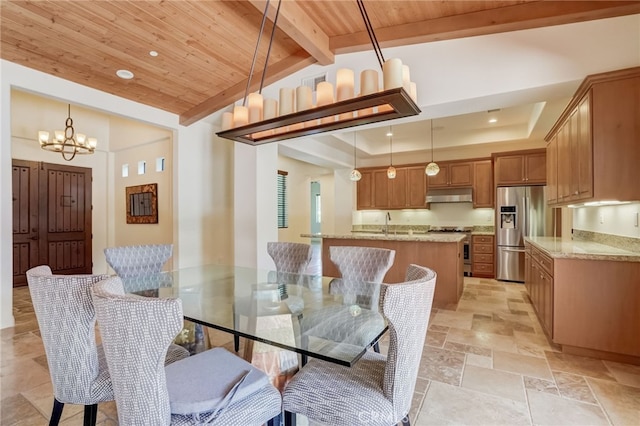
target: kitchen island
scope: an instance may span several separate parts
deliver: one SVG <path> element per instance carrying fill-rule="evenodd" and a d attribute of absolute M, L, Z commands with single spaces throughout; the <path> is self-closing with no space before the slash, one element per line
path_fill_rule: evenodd
<path fill-rule="evenodd" d="M 408 264 L 416 264 L 433 269 L 437 274 L 436 286 L 434 298 L 434 306 L 439 307 L 457 303 L 462 293 L 463 287 L 463 241 L 466 237 L 464 233 L 426 234 L 360 233 L 336 235 L 328 234 L 302 234 L 303 237 L 322 239 L 322 275 L 340 277 L 339 271 L 330 260 L 329 247 L 334 246 L 354 246 L 383 248 L 395 250 L 395 259 L 392 266 L 385 276 L 384 283 L 404 282 Z"/>
<path fill-rule="evenodd" d="M 594 242 L 571 240 L 549 237 L 527 237 L 525 241 L 525 286 L 544 329 L 550 339 L 561 346 L 563 352 L 640 365 L 640 254 Z"/>

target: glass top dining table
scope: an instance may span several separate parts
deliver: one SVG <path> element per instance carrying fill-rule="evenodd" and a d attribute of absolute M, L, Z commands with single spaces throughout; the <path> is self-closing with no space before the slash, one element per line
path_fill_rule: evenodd
<path fill-rule="evenodd" d="M 387 326 L 377 306 L 381 284 L 348 282 L 328 277 L 308 275 L 282 274 L 271 271 L 237 266 L 205 265 L 156 274 L 122 279 L 126 292 L 151 297 L 169 297 L 182 299 L 184 318 L 199 324 L 259 342 L 293 351 L 303 355 L 351 367 L 385 333 Z"/>

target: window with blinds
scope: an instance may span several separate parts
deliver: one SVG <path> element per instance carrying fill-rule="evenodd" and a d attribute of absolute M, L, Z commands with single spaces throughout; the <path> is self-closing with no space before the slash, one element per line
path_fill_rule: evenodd
<path fill-rule="evenodd" d="M 288 228 L 288 214 L 287 191 L 287 177 L 288 173 L 285 171 L 278 170 L 277 181 L 277 191 L 278 201 L 277 205 L 278 210 L 277 215 L 278 224 L 278 228 Z"/>

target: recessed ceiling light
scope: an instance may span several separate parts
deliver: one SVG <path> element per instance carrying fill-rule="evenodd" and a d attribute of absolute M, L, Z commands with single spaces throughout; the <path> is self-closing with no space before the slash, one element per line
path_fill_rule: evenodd
<path fill-rule="evenodd" d="M 495 118 L 491 118 L 490 120 L 489 118 L 489 123 L 496 123 L 498 120 Z"/>
<path fill-rule="evenodd" d="M 393 136 L 393 133 L 390 131 L 389 130 L 386 134 L 387 137 L 389 137 Z"/>
<path fill-rule="evenodd" d="M 116 75 L 120 78 L 125 79 L 131 79 L 135 76 L 134 75 L 131 71 L 122 69 L 116 71 Z"/>
<path fill-rule="evenodd" d="M 151 50 L 149 53 L 149 55 L 153 57 L 157 57 L 158 56 L 158 52 L 154 50 Z"/>

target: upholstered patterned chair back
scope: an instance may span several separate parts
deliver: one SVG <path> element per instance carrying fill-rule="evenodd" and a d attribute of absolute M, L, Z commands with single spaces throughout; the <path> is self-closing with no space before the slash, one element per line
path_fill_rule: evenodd
<path fill-rule="evenodd" d="M 127 278 L 135 276 L 146 275 L 162 271 L 164 265 L 172 255 L 172 244 L 166 245 L 139 245 L 105 248 L 104 251 L 107 262 L 120 278 Z"/>
<path fill-rule="evenodd" d="M 95 285 L 93 289 L 93 296 L 104 347 L 115 393 L 119 423 L 125 425 L 168 425 L 171 421 L 170 405 L 165 372 L 165 358 L 169 345 L 182 327 L 182 302 L 178 299 L 145 298 L 131 295 L 123 295 L 123 287 L 120 277 L 112 277 Z"/>
<path fill-rule="evenodd" d="M 301 279 L 304 274 L 312 256 L 312 249 L 310 244 L 286 242 L 267 242 L 267 252 L 273 260 L 276 266 L 277 278 L 278 282 L 295 283 L 301 284 Z"/>
<path fill-rule="evenodd" d="M 329 248 L 331 261 L 335 264 L 344 280 L 348 280 L 363 281 L 381 283 L 386 273 L 393 265 L 395 254 L 395 250 L 368 247 L 333 246 Z"/>
<path fill-rule="evenodd" d="M 341 294 L 346 295 L 350 294 L 355 298 L 354 303 L 366 308 L 376 307 L 379 299 L 379 287 L 369 283 L 382 283 L 386 272 L 392 267 L 395 257 L 395 251 L 388 249 L 365 247 L 333 246 L 329 248 L 331 261 L 335 264 L 343 278 L 330 283 L 329 290 L 331 294 Z"/>
<path fill-rule="evenodd" d="M 417 265 L 409 265 L 406 275 L 406 282 L 397 284 L 383 285 L 381 291 L 381 306 L 383 314 L 388 322 L 390 339 L 383 385 L 383 391 L 386 397 L 393 402 L 393 408 L 397 418 L 401 418 L 409 411 L 414 390 L 430 315 L 435 288 L 437 275 L 433 270 Z"/>
<path fill-rule="evenodd" d="M 104 359 L 98 352 L 95 335 L 96 315 L 90 291 L 92 285 L 106 278 L 106 275 L 52 275 L 50 267 L 42 265 L 28 270 L 26 274 L 30 293 L 45 350 L 55 398 L 62 403 L 90 405 L 100 401 L 113 400 L 113 391 Z"/>

